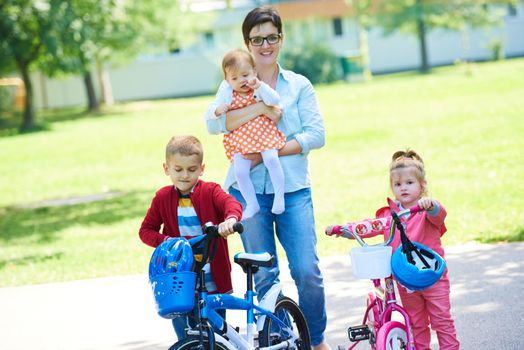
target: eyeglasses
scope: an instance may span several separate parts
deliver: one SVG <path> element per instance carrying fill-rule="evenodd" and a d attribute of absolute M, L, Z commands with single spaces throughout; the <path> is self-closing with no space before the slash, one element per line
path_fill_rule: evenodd
<path fill-rule="evenodd" d="M 262 46 L 265 40 L 269 44 L 267 45 L 272 45 L 276 44 L 280 41 L 281 37 L 281 34 L 271 34 L 265 37 L 258 36 L 252 37 L 249 38 L 250 43 L 254 46 Z"/>

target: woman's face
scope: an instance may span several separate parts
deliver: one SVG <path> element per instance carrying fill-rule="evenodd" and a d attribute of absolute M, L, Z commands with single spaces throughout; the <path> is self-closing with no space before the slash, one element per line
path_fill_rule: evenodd
<path fill-rule="evenodd" d="M 255 46 L 249 41 L 247 48 L 252 54 L 256 64 L 258 67 L 266 65 L 271 65 L 276 63 L 282 42 L 282 37 L 278 42 L 274 44 L 269 44 L 267 40 L 263 40 L 262 46 Z M 250 32 L 250 38 L 259 37 L 266 38 L 271 35 L 279 35 L 277 28 L 270 22 L 266 22 L 252 28 Z"/>

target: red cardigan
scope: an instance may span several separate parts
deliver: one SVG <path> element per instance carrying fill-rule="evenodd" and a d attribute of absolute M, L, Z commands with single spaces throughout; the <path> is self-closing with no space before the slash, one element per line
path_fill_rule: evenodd
<path fill-rule="evenodd" d="M 156 247 L 165 240 L 166 236 L 173 237 L 180 237 L 177 212 L 179 197 L 179 193 L 173 185 L 164 187 L 157 191 L 142 223 L 139 232 L 139 236 L 144 243 L 152 247 Z M 190 194 L 190 198 L 198 218 L 202 225 L 208 222 L 218 224 L 231 217 L 241 220 L 242 212 L 241 204 L 228 194 L 224 192 L 219 184 L 199 180 Z M 217 286 L 218 293 L 226 293 L 232 290 L 231 275 L 231 267 L 228 249 L 227 240 L 219 237 L 214 259 L 211 264 L 211 274 Z M 163 224 L 162 232 L 159 231 Z"/>

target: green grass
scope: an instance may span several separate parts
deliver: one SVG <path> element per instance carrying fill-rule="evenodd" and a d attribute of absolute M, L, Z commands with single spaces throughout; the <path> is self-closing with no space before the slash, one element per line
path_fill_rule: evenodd
<path fill-rule="evenodd" d="M 326 147 L 311 153 L 310 158 L 320 255 L 346 254 L 352 242 L 325 237 L 322 233 L 325 225 L 372 217 L 388 195 L 388 160 L 394 151 L 410 147 L 419 152 L 425 160 L 430 193 L 444 204 L 448 212 L 445 245 L 455 245 L 474 240 L 485 242 L 523 240 L 524 225 L 524 59 L 474 65 L 473 74 L 467 74 L 462 67 L 439 68 L 428 75 L 402 74 L 379 77 L 366 84 L 339 84 L 315 87 L 326 125 Z M 222 183 L 227 165 L 219 137 L 207 135 L 202 116 L 212 97 L 206 97 L 123 104 L 101 115 L 82 117 L 78 110 L 54 111 L 39 115 L 46 131 L 0 137 L 0 286 L 16 285 L 145 272 L 152 249 L 140 243 L 137 231 L 155 190 L 169 182 L 161 168 L 165 143 L 173 134 L 194 134 L 204 142 L 206 169 L 203 179 Z M 108 192 L 119 194 L 108 199 L 71 205 L 51 205 L 40 202 Z M 236 236 L 230 241 L 232 253 L 242 248 Z"/>

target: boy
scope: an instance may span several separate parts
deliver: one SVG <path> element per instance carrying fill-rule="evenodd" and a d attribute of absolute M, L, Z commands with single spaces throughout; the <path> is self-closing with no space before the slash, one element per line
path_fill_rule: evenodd
<path fill-rule="evenodd" d="M 143 221 L 139 231 L 139 236 L 144 243 L 152 247 L 156 247 L 165 240 L 174 237 L 191 237 L 203 234 L 201 227 L 205 222 L 219 223 L 219 232 L 222 237 L 217 240 L 217 248 L 212 262 L 204 267 L 206 274 L 206 285 L 208 292 L 223 293 L 232 293 L 231 270 L 227 242 L 224 238 L 233 233 L 233 226 L 242 216 L 242 209 L 241 204 L 228 194 L 224 192 L 218 184 L 199 180 L 204 170 L 202 146 L 198 139 L 192 136 L 176 136 L 171 138 L 166 147 L 166 159 L 163 165 L 165 174 L 170 177 L 174 186 L 166 186 L 157 191 Z M 188 320 L 187 316 L 182 315 L 173 319 L 173 325 L 179 340 L 184 338 Z"/>

